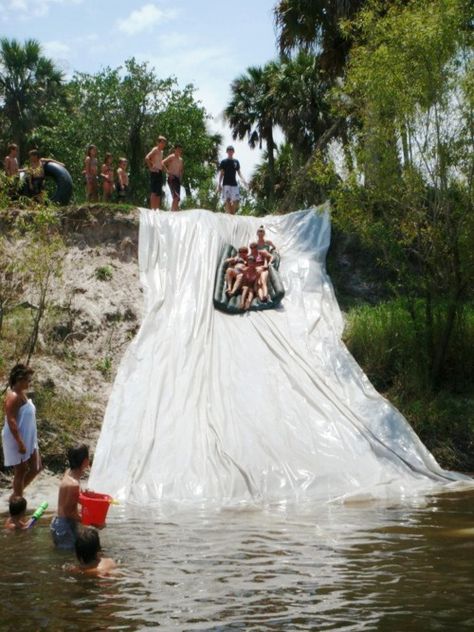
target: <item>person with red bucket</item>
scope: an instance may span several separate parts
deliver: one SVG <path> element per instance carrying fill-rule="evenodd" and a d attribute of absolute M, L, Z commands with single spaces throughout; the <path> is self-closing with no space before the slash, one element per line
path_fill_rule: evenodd
<path fill-rule="evenodd" d="M 67 454 L 69 463 L 69 469 L 67 469 L 61 481 L 58 496 L 58 505 L 57 514 L 53 519 L 50 526 L 50 531 L 55 545 L 58 549 L 67 550 L 74 550 L 76 540 L 79 526 L 81 521 L 81 516 L 79 511 L 80 483 L 81 477 L 88 468 L 90 464 L 89 449 L 87 445 L 83 444 L 69 449 Z"/>

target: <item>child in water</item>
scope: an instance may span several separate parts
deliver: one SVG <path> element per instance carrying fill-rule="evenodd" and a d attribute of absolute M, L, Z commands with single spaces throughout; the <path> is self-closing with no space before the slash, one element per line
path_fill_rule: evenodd
<path fill-rule="evenodd" d="M 9 511 L 10 515 L 5 522 L 5 529 L 12 531 L 20 530 L 24 530 L 28 528 L 31 522 L 31 520 L 25 517 L 27 506 L 27 502 L 25 498 L 21 496 L 11 496 L 9 503 Z"/>
<path fill-rule="evenodd" d="M 68 450 L 68 459 L 70 468 L 66 471 L 59 486 L 57 515 L 53 519 L 50 526 L 51 536 L 56 547 L 63 550 L 73 550 L 77 537 L 81 518 L 78 505 L 80 489 L 80 481 L 81 477 L 90 464 L 88 446 L 83 444 Z"/>
<path fill-rule="evenodd" d="M 106 576 L 114 573 L 117 568 L 117 564 L 110 558 L 101 557 L 101 548 L 99 534 L 94 528 L 88 527 L 84 527 L 79 530 L 75 544 L 75 550 L 79 565 L 75 570 L 82 572 L 88 575 L 99 576 Z"/>

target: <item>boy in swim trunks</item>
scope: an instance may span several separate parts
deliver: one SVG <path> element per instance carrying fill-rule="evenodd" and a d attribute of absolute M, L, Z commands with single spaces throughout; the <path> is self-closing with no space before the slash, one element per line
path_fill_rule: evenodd
<path fill-rule="evenodd" d="M 117 196 L 120 201 L 125 201 L 127 197 L 128 192 L 129 180 L 129 175 L 127 171 L 128 162 L 126 158 L 120 158 L 116 172 L 117 176 L 116 185 Z"/>
<path fill-rule="evenodd" d="M 172 203 L 171 210 L 177 212 L 179 209 L 181 185 L 184 169 L 182 154 L 182 147 L 179 143 L 174 146 L 174 152 L 165 159 L 163 160 L 162 164 L 168 176 L 168 184 L 172 197 Z"/>
<path fill-rule="evenodd" d="M 59 486 L 57 515 L 53 519 L 50 526 L 51 536 L 56 547 L 63 550 L 73 550 L 75 545 L 79 526 L 81 519 L 78 505 L 80 489 L 80 481 L 81 477 L 90 464 L 88 446 L 83 444 L 68 450 L 68 459 L 70 468 L 66 471 Z"/>
<path fill-rule="evenodd" d="M 159 136 L 155 147 L 146 155 L 145 160 L 146 163 L 150 172 L 150 208 L 153 210 L 159 210 L 161 201 L 163 181 L 163 153 L 166 146 L 167 140 L 164 136 Z"/>

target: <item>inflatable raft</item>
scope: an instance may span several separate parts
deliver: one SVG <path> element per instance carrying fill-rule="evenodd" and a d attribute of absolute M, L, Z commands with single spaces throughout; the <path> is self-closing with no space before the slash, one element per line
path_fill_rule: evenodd
<path fill-rule="evenodd" d="M 229 245 L 224 248 L 218 262 L 215 279 L 213 303 L 216 309 L 232 314 L 242 313 L 245 311 L 240 308 L 241 297 L 240 293 L 232 297 L 228 297 L 225 292 L 226 287 L 225 278 L 225 274 L 228 267 L 225 260 L 236 255 L 237 251 L 233 246 Z M 255 297 L 249 310 L 253 311 L 273 309 L 278 306 L 284 296 L 284 288 L 278 270 L 280 259 L 278 255 L 272 252 L 274 260 L 269 267 L 268 287 L 270 299 L 264 303 Z"/>

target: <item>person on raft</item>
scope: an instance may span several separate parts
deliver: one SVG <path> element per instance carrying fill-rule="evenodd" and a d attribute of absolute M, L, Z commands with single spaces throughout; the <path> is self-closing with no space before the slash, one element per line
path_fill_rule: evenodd
<path fill-rule="evenodd" d="M 273 261 L 273 256 L 265 249 L 258 249 L 257 241 L 250 244 L 250 254 L 255 258 L 258 275 L 258 296 L 260 301 L 266 303 L 269 298 L 268 284 L 269 270 L 269 266 Z"/>
<path fill-rule="evenodd" d="M 271 253 L 272 252 L 276 251 L 276 248 L 272 241 L 265 239 L 265 230 L 263 225 L 259 225 L 261 226 L 257 230 L 257 246 L 258 250 L 265 250 Z"/>
<path fill-rule="evenodd" d="M 242 292 L 241 299 L 240 308 L 244 310 L 249 310 L 255 295 L 258 291 L 258 287 L 259 273 L 257 269 L 256 260 L 253 255 L 249 255 L 247 261 L 247 266 L 244 268 L 241 281 Z"/>
<path fill-rule="evenodd" d="M 226 289 L 226 294 L 230 297 L 235 295 L 240 288 L 244 269 L 247 264 L 248 248 L 244 246 L 239 248 L 237 256 L 231 257 L 225 260 L 225 263 L 229 266 L 226 271 L 225 275 Z"/>

